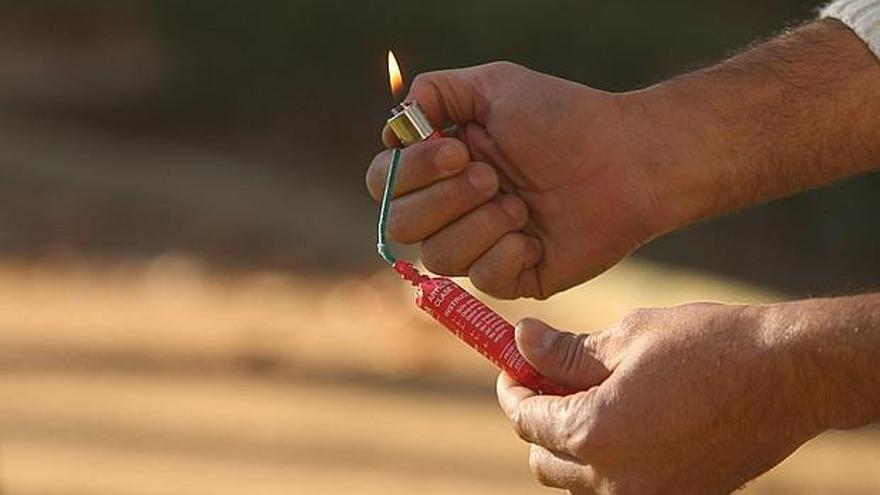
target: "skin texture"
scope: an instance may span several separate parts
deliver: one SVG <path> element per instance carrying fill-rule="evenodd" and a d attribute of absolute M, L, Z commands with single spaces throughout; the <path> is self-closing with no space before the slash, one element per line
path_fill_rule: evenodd
<path fill-rule="evenodd" d="M 446 275 L 468 275 L 477 287 L 495 296 L 544 298 L 597 275 L 652 238 L 695 221 L 818 186 L 880 167 L 880 64 L 857 37 L 837 21 L 820 20 L 712 67 L 637 92 L 610 94 L 505 63 L 425 74 L 415 80 L 408 98 L 417 100 L 435 124 L 455 124 L 455 134 L 405 149 L 391 219 L 391 237 L 402 242 L 421 244 L 423 262 L 430 270 Z M 736 306 L 705 304 L 635 311 L 613 327 L 593 335 L 560 332 L 531 319 L 517 326 L 517 344 L 524 356 L 544 375 L 585 391 L 565 397 L 537 396 L 502 374 L 498 382 L 498 399 L 520 437 L 531 444 L 530 466 L 541 483 L 583 494 L 728 493 L 774 466 L 808 440 L 827 429 L 857 427 L 880 419 L 880 294 L 802 301 L 772 306 Z M 367 172 L 367 187 L 375 198 L 381 195 L 389 152 L 381 152 Z"/>
<path fill-rule="evenodd" d="M 629 131 L 620 133 L 625 127 L 617 96 L 506 63 L 496 63 L 474 68 L 421 75 L 414 80 L 409 99 L 416 99 L 433 121 L 458 124 L 457 136 L 420 143 L 404 149 L 389 225 L 389 237 L 403 243 L 421 242 L 421 258 L 429 270 L 443 275 L 468 275 L 478 288 L 499 298 L 530 297 L 543 298 L 590 278 L 607 269 L 661 229 L 650 212 L 657 211 L 655 195 L 643 160 L 630 157 L 631 152 L 643 153 L 625 142 L 639 139 Z M 389 157 L 387 150 L 375 158 L 367 174 L 368 189 L 375 199 L 381 195 Z"/>
<path fill-rule="evenodd" d="M 728 493 L 777 464 L 805 442 L 825 429 L 857 427 L 880 418 L 880 372 L 875 361 L 880 352 L 880 294 L 846 298 L 811 300 L 765 307 L 694 304 L 670 308 L 636 310 L 610 329 L 591 335 L 560 332 L 536 320 L 523 320 L 517 327 L 517 347 L 541 373 L 562 383 L 587 390 L 567 397 L 539 396 L 502 373 L 497 384 L 498 400 L 520 437 L 531 444 L 529 464 L 539 482 L 580 494 Z"/>
<path fill-rule="evenodd" d="M 880 80 L 880 65 L 860 40 L 837 21 L 819 21 L 718 65 L 644 90 L 614 95 L 505 62 L 423 74 L 414 80 L 407 100 L 417 100 L 436 126 L 456 125 L 454 136 L 405 148 L 389 225 L 392 240 L 410 244 L 421 242 L 422 260 L 428 269 L 442 275 L 467 275 L 478 288 L 498 298 L 545 297 L 593 278 L 651 239 L 701 219 L 810 188 L 877 167 L 880 154 L 880 99 L 875 97 Z M 375 199 L 381 197 L 390 151 L 377 154 L 367 171 L 367 188 Z M 395 144 L 386 129 L 385 143 Z"/>

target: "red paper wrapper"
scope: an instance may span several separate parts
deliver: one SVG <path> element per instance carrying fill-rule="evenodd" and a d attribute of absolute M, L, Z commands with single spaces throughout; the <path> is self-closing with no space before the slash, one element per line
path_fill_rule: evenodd
<path fill-rule="evenodd" d="M 416 305 L 427 313 L 471 347 L 479 352 L 512 377 L 519 383 L 541 394 L 560 395 L 568 395 L 577 392 L 575 389 L 557 384 L 543 376 L 525 360 L 516 346 L 514 326 L 450 279 L 442 277 L 428 277 L 418 272 L 412 264 L 404 261 L 396 261 L 393 266 L 398 273 L 416 287 Z"/>

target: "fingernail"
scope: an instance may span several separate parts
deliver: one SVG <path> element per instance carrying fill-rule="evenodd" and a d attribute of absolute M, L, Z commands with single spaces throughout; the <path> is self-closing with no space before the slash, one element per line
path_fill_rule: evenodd
<path fill-rule="evenodd" d="M 463 162 L 461 149 L 457 146 L 452 144 L 444 144 L 435 151 L 435 165 L 441 170 L 450 172 L 459 170 Z"/>
<path fill-rule="evenodd" d="M 482 166 L 473 166 L 468 171 L 468 181 L 477 189 L 484 192 L 493 192 L 497 186 L 497 178 L 495 172 L 488 166 L 484 165 Z"/>
<path fill-rule="evenodd" d="M 504 210 L 512 219 L 518 223 L 524 220 L 527 215 L 527 212 L 521 200 L 511 195 L 501 198 L 501 206 Z"/>
<path fill-rule="evenodd" d="M 396 144 L 393 139 L 389 130 L 389 126 L 386 124 L 383 128 L 381 135 L 381 140 L 384 146 L 388 148 L 393 148 Z"/>
<path fill-rule="evenodd" d="M 533 351 L 542 352 L 546 352 L 551 349 L 559 333 L 537 321 L 526 319 L 518 323 L 515 330 L 518 341 L 527 346 Z"/>

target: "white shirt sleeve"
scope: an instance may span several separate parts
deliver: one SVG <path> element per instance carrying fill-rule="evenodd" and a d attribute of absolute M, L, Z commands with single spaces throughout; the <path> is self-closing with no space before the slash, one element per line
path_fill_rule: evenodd
<path fill-rule="evenodd" d="M 855 32 L 868 46 L 880 60 L 880 0 L 836 0 L 824 8 L 821 12 L 821 18 L 833 18 L 842 22 Z"/>

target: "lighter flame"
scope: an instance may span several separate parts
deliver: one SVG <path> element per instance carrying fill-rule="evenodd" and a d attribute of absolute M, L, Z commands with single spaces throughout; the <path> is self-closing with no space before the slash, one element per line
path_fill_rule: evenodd
<path fill-rule="evenodd" d="M 397 99 L 403 87 L 403 80 L 398 63 L 392 51 L 388 50 L 388 67 L 389 79 L 392 95 Z"/>

